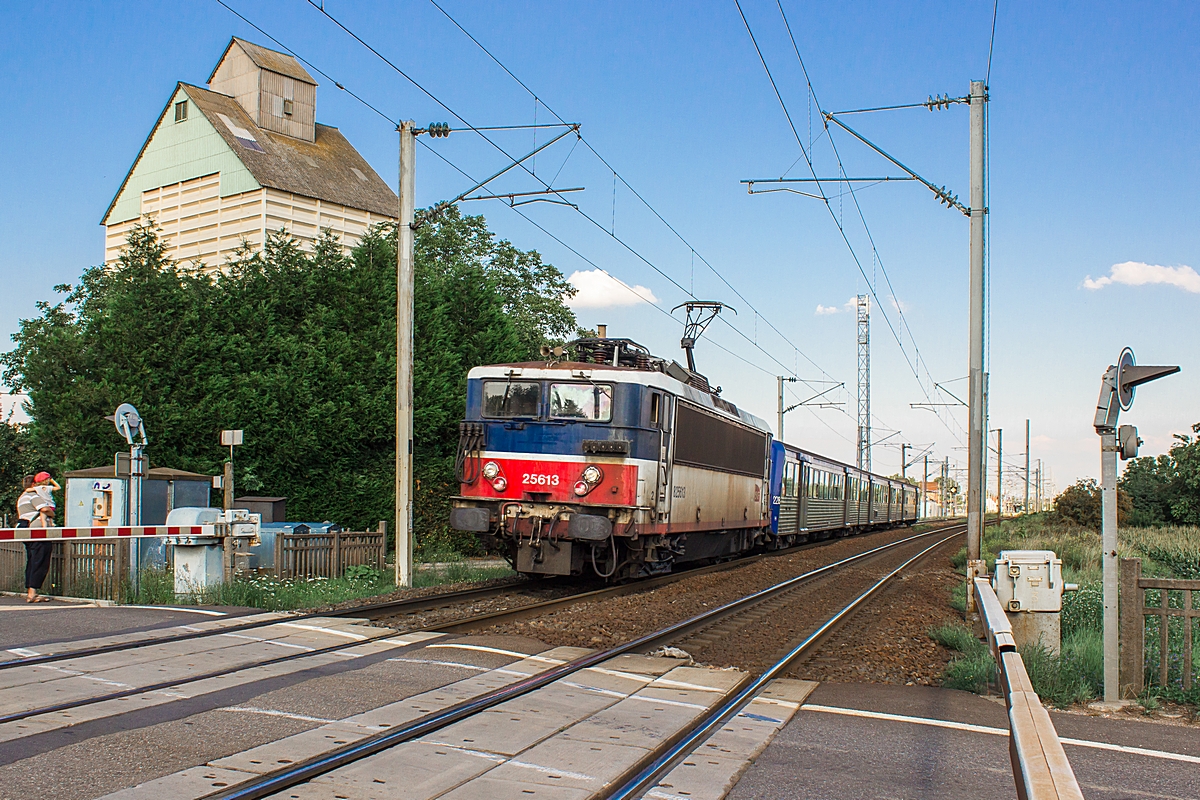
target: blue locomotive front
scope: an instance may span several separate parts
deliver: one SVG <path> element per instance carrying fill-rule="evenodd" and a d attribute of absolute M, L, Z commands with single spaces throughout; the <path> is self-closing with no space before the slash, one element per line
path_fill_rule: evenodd
<path fill-rule="evenodd" d="M 607 578 L 632 578 L 668 572 L 677 563 L 734 556 L 769 540 L 771 535 L 767 486 L 770 432 L 765 423 L 720 398 L 701 375 L 651 354 L 631 340 L 600 338 L 572 342 L 570 359 L 477 367 L 468 376 L 467 419 L 461 424 L 458 463 L 460 490 L 451 510 L 451 527 L 476 533 L 506 554 L 520 573 L 551 575 L 595 574 Z"/>

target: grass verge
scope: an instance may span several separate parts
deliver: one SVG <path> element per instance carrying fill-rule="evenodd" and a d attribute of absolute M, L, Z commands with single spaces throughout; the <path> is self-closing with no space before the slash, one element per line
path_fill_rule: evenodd
<path fill-rule="evenodd" d="M 340 578 L 279 578 L 265 574 L 237 578 L 218 585 L 197 590 L 185 596 L 175 596 L 174 573 L 164 570 L 141 571 L 138 590 L 126 585 L 122 602 L 140 605 L 221 605 L 278 610 L 312 608 L 391 593 L 396 589 L 393 570 L 379 570 L 364 566 L 353 566 Z M 415 570 L 412 587 L 419 588 L 455 583 L 475 582 L 514 575 L 507 566 L 479 566 L 459 555 L 440 554 L 435 567 Z"/>

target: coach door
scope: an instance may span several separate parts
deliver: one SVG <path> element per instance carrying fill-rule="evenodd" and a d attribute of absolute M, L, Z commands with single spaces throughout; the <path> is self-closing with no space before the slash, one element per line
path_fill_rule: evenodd
<path fill-rule="evenodd" d="M 659 522 L 668 522 L 670 518 L 672 488 L 670 479 L 672 450 L 673 416 L 674 409 L 671 396 L 660 391 L 652 391 L 650 399 L 650 425 L 659 431 L 659 445 L 656 487 L 656 512 Z"/>

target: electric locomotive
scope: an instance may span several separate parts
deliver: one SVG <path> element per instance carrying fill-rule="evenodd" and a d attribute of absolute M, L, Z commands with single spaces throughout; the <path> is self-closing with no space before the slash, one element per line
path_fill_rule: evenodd
<path fill-rule="evenodd" d="M 503 551 L 519 573 L 542 575 L 596 575 L 603 578 L 628 579 L 667 573 L 677 564 L 734 557 L 758 547 L 776 548 L 809 538 L 913 521 L 916 517 L 915 487 L 869 474 L 775 441 L 766 422 L 723 399 L 702 374 L 657 356 L 627 338 L 585 338 L 558 349 L 544 361 L 475 367 L 468 375 L 466 420 L 461 423 L 457 463 L 460 492 L 452 501 L 451 527 L 479 534 L 490 547 Z"/>

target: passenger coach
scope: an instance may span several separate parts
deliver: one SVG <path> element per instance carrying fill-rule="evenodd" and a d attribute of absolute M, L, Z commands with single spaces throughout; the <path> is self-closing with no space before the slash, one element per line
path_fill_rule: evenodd
<path fill-rule="evenodd" d="M 675 564 L 732 557 L 760 546 L 778 547 L 811 537 L 915 520 L 915 486 L 910 516 L 905 486 L 773 441 L 766 423 L 721 398 L 702 375 L 655 356 L 630 339 L 580 339 L 567 346 L 571 359 L 474 367 L 468 375 L 466 420 L 461 424 L 457 464 L 460 492 L 454 499 L 450 522 L 455 529 L 478 533 L 490 547 L 501 549 L 520 573 L 550 575 L 596 574 L 601 577 L 627 579 L 669 572 Z"/>

